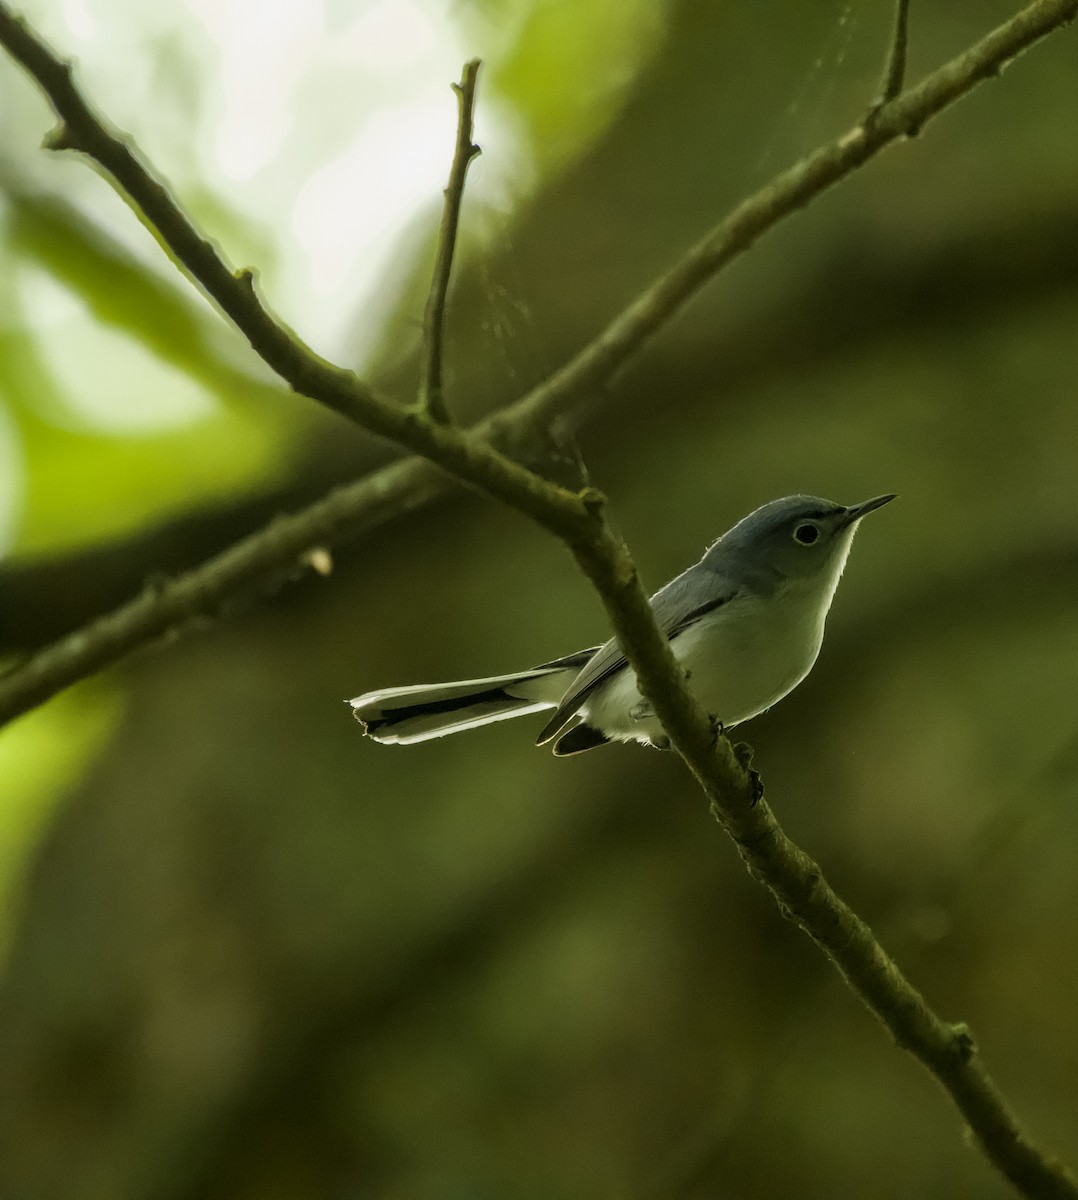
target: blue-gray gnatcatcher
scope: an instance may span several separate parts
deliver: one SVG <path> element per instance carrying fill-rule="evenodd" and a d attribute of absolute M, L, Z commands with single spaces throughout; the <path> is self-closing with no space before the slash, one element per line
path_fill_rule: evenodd
<path fill-rule="evenodd" d="M 753 511 L 715 542 L 698 562 L 662 588 L 650 599 L 654 614 L 701 703 L 726 729 L 756 716 L 784 697 L 808 675 L 820 651 L 826 617 L 861 518 L 895 498 L 889 493 L 850 507 L 802 494 L 775 500 Z M 544 709 L 556 710 L 536 740 L 541 745 L 558 736 L 555 755 L 574 754 L 611 741 L 636 741 L 666 749 L 669 744 L 617 643 L 613 641 L 513 674 L 448 683 L 394 688 L 370 692 L 350 701 L 355 716 L 373 739 L 383 743 L 414 743 Z"/>

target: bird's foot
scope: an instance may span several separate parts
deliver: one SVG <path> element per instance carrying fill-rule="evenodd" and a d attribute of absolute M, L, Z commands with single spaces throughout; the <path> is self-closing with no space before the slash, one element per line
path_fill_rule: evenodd
<path fill-rule="evenodd" d="M 748 774 L 752 790 L 752 806 L 755 807 L 764 796 L 764 786 L 761 774 L 752 768 L 752 763 L 754 755 L 754 749 L 748 743 L 738 742 L 731 747 L 739 764 Z"/>

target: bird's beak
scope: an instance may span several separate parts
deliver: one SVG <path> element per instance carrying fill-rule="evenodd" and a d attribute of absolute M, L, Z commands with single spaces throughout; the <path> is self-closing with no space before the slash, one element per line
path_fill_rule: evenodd
<path fill-rule="evenodd" d="M 843 515 L 842 525 L 851 525 L 869 513 L 887 504 L 896 498 L 896 494 L 888 494 L 874 498 L 853 506 L 848 507 Z"/>

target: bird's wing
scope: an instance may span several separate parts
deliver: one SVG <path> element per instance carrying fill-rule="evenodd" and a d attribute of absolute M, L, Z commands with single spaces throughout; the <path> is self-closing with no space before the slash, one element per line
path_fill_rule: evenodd
<path fill-rule="evenodd" d="M 650 601 L 656 621 L 668 639 L 672 639 L 707 614 L 727 603 L 738 590 L 706 568 L 698 564 L 673 580 L 653 596 Z M 563 728 L 584 703 L 597 686 L 628 666 L 627 660 L 614 638 L 596 650 L 574 681 L 537 739 L 537 744 L 541 745 L 550 740 Z M 703 582 L 697 572 L 706 572 L 707 578 Z M 710 596 L 701 602 L 701 594 Z"/>

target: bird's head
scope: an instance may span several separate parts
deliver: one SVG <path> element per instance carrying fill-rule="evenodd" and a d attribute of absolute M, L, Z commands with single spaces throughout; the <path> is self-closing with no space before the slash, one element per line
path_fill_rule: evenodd
<path fill-rule="evenodd" d="M 817 497 L 798 495 L 771 501 L 746 516 L 711 547 L 704 561 L 724 573 L 735 571 L 751 583 L 768 590 L 774 586 L 818 585 L 821 590 L 833 594 L 846 560 L 855 533 L 861 519 L 896 498 L 892 493 L 848 507 Z"/>

